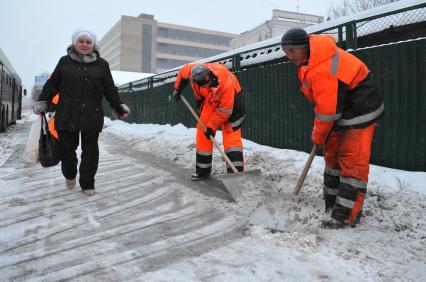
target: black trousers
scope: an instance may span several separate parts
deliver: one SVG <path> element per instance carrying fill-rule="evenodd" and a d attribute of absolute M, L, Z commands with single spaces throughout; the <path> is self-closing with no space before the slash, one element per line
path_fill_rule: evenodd
<path fill-rule="evenodd" d="M 67 179 L 75 179 L 77 174 L 77 167 L 78 161 L 76 153 L 76 150 L 79 145 L 79 138 L 81 133 L 81 151 L 82 149 L 81 160 L 79 170 L 80 176 L 79 180 L 80 186 L 83 190 L 90 189 L 94 189 L 95 175 L 97 171 L 99 159 L 99 149 L 98 144 L 99 132 L 81 132 L 58 131 L 59 141 L 61 152 L 61 167 L 63 175 Z"/>

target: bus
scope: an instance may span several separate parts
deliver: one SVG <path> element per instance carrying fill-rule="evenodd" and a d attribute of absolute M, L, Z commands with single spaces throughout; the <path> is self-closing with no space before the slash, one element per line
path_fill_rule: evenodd
<path fill-rule="evenodd" d="M 23 92 L 22 81 L 18 74 L 16 72 L 4 53 L 0 47 L 0 132 L 5 132 L 8 126 L 15 124 L 17 120 L 21 119 L 22 101 L 22 96 Z"/>

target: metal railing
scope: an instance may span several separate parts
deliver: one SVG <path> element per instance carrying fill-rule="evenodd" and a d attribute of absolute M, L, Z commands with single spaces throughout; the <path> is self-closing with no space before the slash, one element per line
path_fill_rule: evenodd
<path fill-rule="evenodd" d="M 426 37 L 426 1 L 416 0 L 400 1 L 381 7 L 362 12 L 356 15 L 344 17 L 331 21 L 327 21 L 320 24 L 310 26 L 306 28 L 307 33 L 324 34 L 329 34 L 334 36 L 339 46 L 344 49 L 354 49 L 400 41 L 422 37 Z M 224 64 L 232 71 L 280 63 L 286 61 L 281 50 L 280 43 L 280 36 L 261 42 L 198 61 L 200 63 L 215 62 Z M 158 86 L 169 83 L 174 81 L 179 68 L 175 68 L 158 74 L 151 77 L 126 84 L 119 87 L 119 93 L 129 93 Z"/>
<path fill-rule="evenodd" d="M 379 165 L 408 170 L 426 170 L 426 123 L 422 122 L 426 119 L 426 103 L 425 88 L 426 38 L 407 40 L 411 37 L 417 37 L 425 31 L 424 26 L 425 4 L 423 0 L 422 6 L 403 7 L 399 10 L 378 12 L 349 22 L 341 20 L 336 27 L 329 22 L 307 28 L 308 33 L 330 33 L 340 38 L 339 45 L 345 47 L 349 45 L 346 35 L 348 24 L 357 29 L 351 34 L 359 36 L 350 37 L 355 41 L 354 46 L 364 46 L 363 40 L 377 44 L 399 41 L 402 35 L 405 41 L 349 51 L 366 63 L 375 76 L 380 94 L 384 97 L 386 108 L 384 116 L 379 120 L 372 146 L 371 162 Z M 295 65 L 284 62 L 283 54 L 280 48 L 280 38 L 273 39 L 200 61 L 198 63 L 211 62 L 221 62 L 236 73 L 245 94 L 247 117 L 243 132 L 244 138 L 255 142 L 273 147 L 309 151 L 311 146 L 310 133 L 312 128 L 313 114 L 311 106 L 299 92 L 299 87 Z M 179 67 L 157 75 L 122 86 L 119 91 L 122 101 L 128 105 L 132 111 L 128 121 L 138 123 L 172 124 L 181 123 L 189 127 L 195 127 L 194 120 L 185 108 L 178 104 L 168 102 L 168 97 L 173 90 L 173 84 Z M 387 32 L 389 25 L 402 29 L 404 34 L 392 37 Z M 194 104 L 194 99 L 189 86 L 183 94 Z M 386 41 L 379 37 L 385 35 Z M 396 26 L 396 22 L 404 24 Z M 107 115 L 111 116 L 110 112 L 106 111 Z M 405 22 L 400 17 L 405 17 Z M 372 38 L 378 38 L 375 42 Z"/>

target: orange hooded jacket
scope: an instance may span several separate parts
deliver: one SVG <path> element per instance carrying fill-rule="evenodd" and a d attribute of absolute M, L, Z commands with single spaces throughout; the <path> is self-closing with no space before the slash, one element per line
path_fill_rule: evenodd
<path fill-rule="evenodd" d="M 357 85 L 365 79 L 369 73 L 367 66 L 355 56 L 337 47 L 334 38 L 328 35 L 309 35 L 310 56 L 307 64 L 298 68 L 298 76 L 301 83 L 301 91 L 315 106 L 314 111 L 316 115 L 312 135 L 312 139 L 315 144 L 324 144 L 335 120 L 339 120 L 342 116 L 346 101 L 345 93 L 341 93 L 343 87 L 345 91 L 354 89 Z"/>
<path fill-rule="evenodd" d="M 241 88 L 236 76 L 229 71 L 224 64 L 210 63 L 204 65 L 209 69 L 217 79 L 217 83 L 207 88 L 203 88 L 198 85 L 192 81 L 191 69 L 198 64 L 187 64 L 179 71 L 174 87 L 177 91 L 182 91 L 189 79 L 196 100 L 199 101 L 204 98 L 205 103 L 208 103 L 215 111 L 209 120 L 206 124 L 206 127 L 211 128 L 215 131 L 225 122 L 228 121 L 232 113 L 234 104 L 234 95 L 241 92 Z"/>

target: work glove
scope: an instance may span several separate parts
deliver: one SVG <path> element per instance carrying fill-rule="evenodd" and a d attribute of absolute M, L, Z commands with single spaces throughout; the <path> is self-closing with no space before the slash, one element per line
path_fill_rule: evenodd
<path fill-rule="evenodd" d="M 47 112 L 48 108 L 48 104 L 47 101 L 36 101 L 38 102 L 34 102 L 32 106 L 33 111 L 35 114 L 39 114 Z"/>
<path fill-rule="evenodd" d="M 205 134 L 206 138 L 210 140 L 210 136 L 214 137 L 215 135 L 215 134 L 214 130 L 210 128 L 206 128 Z"/>
<path fill-rule="evenodd" d="M 323 151 L 324 149 L 325 144 L 315 144 L 318 149 L 318 151 Z"/>
<path fill-rule="evenodd" d="M 130 112 L 130 110 L 127 105 L 123 104 L 119 104 L 119 105 L 116 109 L 112 109 L 112 114 L 115 118 L 119 119 L 123 119 L 127 118 L 127 117 Z"/>
<path fill-rule="evenodd" d="M 181 92 L 177 91 L 179 90 L 174 90 L 173 94 L 172 92 L 172 97 L 176 102 L 180 100 L 181 100 Z"/>

